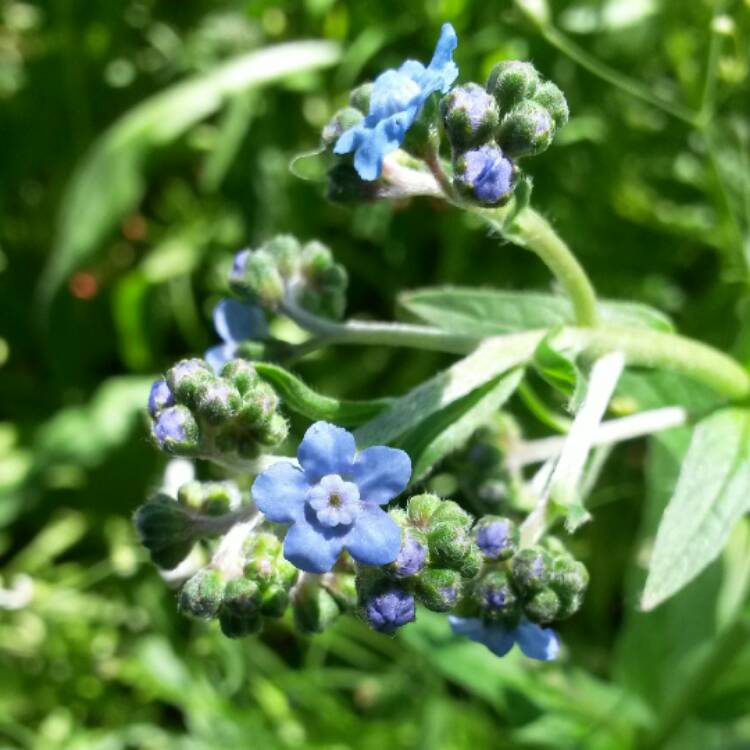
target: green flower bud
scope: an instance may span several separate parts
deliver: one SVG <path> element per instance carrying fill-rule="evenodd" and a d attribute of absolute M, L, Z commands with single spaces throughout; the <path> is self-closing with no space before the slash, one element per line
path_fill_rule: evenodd
<path fill-rule="evenodd" d="M 551 116 L 557 129 L 561 128 L 568 122 L 569 116 L 569 108 L 564 94 L 553 82 L 548 81 L 541 84 L 537 89 L 532 99 L 544 107 L 545 107 Z"/>
<path fill-rule="evenodd" d="M 336 600 L 326 589 L 314 582 L 304 581 L 300 587 L 296 589 L 292 605 L 294 624 L 299 631 L 304 634 L 310 634 L 323 632 L 339 617 L 341 610 Z"/>
<path fill-rule="evenodd" d="M 141 542 L 149 552 L 153 563 L 161 568 L 172 569 L 188 556 L 199 535 L 194 518 L 186 509 L 166 495 L 158 495 L 142 506 L 135 512 L 134 523 Z"/>
<path fill-rule="evenodd" d="M 416 592 L 419 599 L 428 609 L 438 612 L 445 612 L 451 610 L 457 602 L 461 594 L 463 585 L 461 575 L 455 570 L 436 568 L 429 568 L 422 571 L 416 578 Z"/>
<path fill-rule="evenodd" d="M 226 585 L 222 602 L 219 612 L 219 619 L 222 632 L 227 636 L 233 638 L 239 638 L 258 632 L 262 626 L 262 618 L 260 613 L 261 597 L 259 589 L 256 583 L 243 577 L 239 577 L 229 581 Z"/>
<path fill-rule="evenodd" d="M 224 482 L 207 482 L 203 484 L 204 499 L 201 508 L 202 512 L 208 515 L 216 516 L 225 514 L 238 509 L 241 504 L 241 494 L 237 486 L 231 482 L 228 481 Z"/>
<path fill-rule="evenodd" d="M 508 560 L 517 552 L 520 538 L 520 532 L 517 525 L 510 519 L 499 516 L 488 515 L 481 518 L 473 529 L 479 548 L 488 559 L 495 560 Z"/>
<path fill-rule="evenodd" d="M 527 62 L 517 61 L 504 61 L 497 64 L 490 73 L 486 86 L 487 91 L 495 97 L 501 114 L 505 114 L 518 104 L 534 95 L 540 82 L 539 74 L 533 65 Z"/>
<path fill-rule="evenodd" d="M 203 505 L 205 497 L 204 484 L 198 480 L 194 480 L 181 485 L 178 491 L 177 496 L 178 502 L 186 508 L 196 511 L 200 511 Z"/>
<path fill-rule="evenodd" d="M 427 529 L 433 514 L 443 501 L 437 496 L 432 494 L 415 495 L 408 499 L 406 507 L 407 516 L 410 523 L 418 528 Z"/>
<path fill-rule="evenodd" d="M 360 122 L 364 117 L 363 113 L 357 108 L 350 106 L 339 110 L 335 113 L 330 121 L 325 125 L 321 134 L 321 138 L 324 145 L 329 146 L 333 146 L 340 136 L 346 131 Z"/>
<path fill-rule="evenodd" d="M 504 152 L 515 158 L 540 154 L 548 148 L 552 142 L 555 131 L 555 126 L 552 117 L 545 107 L 534 101 L 524 101 L 507 114 L 500 125 L 498 133 L 498 140 Z"/>
<path fill-rule="evenodd" d="M 261 251 L 269 253 L 274 260 L 278 270 L 283 277 L 287 277 L 291 276 L 296 272 L 300 254 L 300 244 L 296 237 L 289 235 L 277 235 L 267 242 L 261 247 Z"/>
<path fill-rule="evenodd" d="M 479 547 L 472 542 L 467 553 L 457 567 L 458 572 L 466 579 L 474 578 L 481 570 L 483 563 L 483 557 Z"/>
<path fill-rule="evenodd" d="M 525 596 L 544 588 L 548 583 L 550 578 L 550 560 L 545 550 L 538 546 L 520 550 L 511 560 L 511 573 L 514 585 Z"/>
<path fill-rule="evenodd" d="M 248 256 L 241 278 L 234 277 L 234 285 L 243 293 L 257 300 L 263 306 L 273 309 L 283 300 L 285 287 L 283 278 L 277 266 L 275 257 L 266 250 L 260 249 L 253 252 Z"/>
<path fill-rule="evenodd" d="M 452 147 L 456 149 L 464 150 L 491 140 L 495 129 L 499 122 L 499 112 L 496 100 L 476 83 L 470 83 L 452 89 L 439 103 L 445 129 Z"/>
<path fill-rule="evenodd" d="M 549 623 L 556 619 L 560 610 L 561 603 L 557 593 L 551 587 L 546 587 L 534 593 L 530 599 L 524 604 L 524 612 L 527 617 L 534 622 L 544 625 Z"/>
<path fill-rule="evenodd" d="M 237 415 L 242 402 L 242 398 L 236 388 L 225 380 L 217 377 L 213 380 L 204 384 L 200 389 L 197 395 L 196 409 L 199 415 L 205 419 L 209 424 L 218 425 Z"/>
<path fill-rule="evenodd" d="M 259 383 L 259 378 L 253 365 L 244 359 L 234 359 L 227 362 L 224 366 L 221 372 L 221 376 L 232 384 L 243 397 L 246 393 Z"/>
<path fill-rule="evenodd" d="M 471 551 L 472 541 L 469 535 L 461 528 L 448 522 L 436 523 L 432 521 L 427 537 L 431 562 L 441 567 L 448 567 L 457 570 Z"/>
<path fill-rule="evenodd" d="M 448 523 L 456 529 L 468 530 L 473 521 L 472 517 L 456 503 L 450 500 L 442 500 L 434 511 L 430 520 L 431 525 L 443 523 Z"/>
<path fill-rule="evenodd" d="M 177 402 L 190 406 L 194 405 L 196 397 L 203 385 L 214 379 L 214 373 L 206 362 L 200 359 L 193 358 L 181 360 L 167 371 L 165 378 L 173 395 Z"/>
<path fill-rule="evenodd" d="M 358 597 L 355 574 L 343 572 L 338 572 L 328 576 L 326 583 L 326 588 L 331 595 L 337 602 L 341 611 L 351 611 L 355 609 L 357 605 Z"/>
<path fill-rule="evenodd" d="M 225 586 L 221 573 L 217 570 L 209 568 L 203 568 L 186 581 L 181 590 L 178 599 L 178 608 L 181 613 L 197 619 L 211 619 L 216 616 L 222 603 Z"/>
<path fill-rule="evenodd" d="M 350 94 L 349 101 L 350 105 L 358 110 L 366 116 L 369 112 L 370 102 L 371 96 L 374 86 L 373 82 L 366 82 L 353 89 Z"/>
<path fill-rule="evenodd" d="M 582 595 L 586 591 L 589 581 L 589 574 L 587 568 L 580 562 L 568 555 L 562 555 L 553 559 L 551 567 L 551 585 L 563 596 Z"/>
<path fill-rule="evenodd" d="M 583 594 L 579 594 L 575 593 L 571 594 L 558 592 L 560 606 L 556 616 L 557 619 L 565 619 L 576 613 L 581 607 L 583 603 Z"/>
<path fill-rule="evenodd" d="M 279 618 L 283 616 L 289 604 L 289 593 L 287 589 L 278 584 L 273 584 L 262 589 L 261 600 L 261 612 L 265 617 L 274 618 Z"/>

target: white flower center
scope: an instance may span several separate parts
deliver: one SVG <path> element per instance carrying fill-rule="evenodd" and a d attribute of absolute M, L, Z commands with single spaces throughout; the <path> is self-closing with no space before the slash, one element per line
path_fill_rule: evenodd
<path fill-rule="evenodd" d="M 345 481 L 339 474 L 331 474 L 324 477 L 308 491 L 307 500 L 311 508 L 315 511 L 318 521 L 325 526 L 332 527 L 340 525 L 350 525 L 354 520 L 361 506 L 359 490 L 356 484 Z"/>

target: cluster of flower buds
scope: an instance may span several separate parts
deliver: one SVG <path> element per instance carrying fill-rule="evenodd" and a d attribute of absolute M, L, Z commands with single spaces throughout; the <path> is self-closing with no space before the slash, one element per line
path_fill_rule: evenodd
<path fill-rule="evenodd" d="M 230 514 L 236 514 L 242 506 L 241 492 L 233 482 L 205 482 L 191 481 L 180 488 L 176 501 L 167 494 L 159 493 L 136 511 L 134 522 L 142 544 L 147 548 L 154 564 L 163 569 L 173 569 L 189 555 L 195 543 L 202 539 L 219 535 L 227 526 L 221 521 Z"/>
<path fill-rule="evenodd" d="M 519 531 L 512 520 L 497 516 L 484 516 L 475 527 L 476 540 L 484 558 L 482 572 L 473 582 L 457 611 L 464 616 L 478 616 L 485 620 L 499 621 L 509 628 L 524 620 L 543 625 L 569 617 L 579 609 L 588 583 L 588 573 L 585 566 L 564 549 L 559 541 L 551 537 L 541 546 L 518 549 Z"/>
<path fill-rule="evenodd" d="M 380 632 L 391 633 L 401 626 L 415 619 L 415 603 L 419 602 L 429 609 L 438 612 L 451 611 L 460 600 L 468 582 L 479 573 L 483 558 L 471 532 L 473 518 L 454 502 L 429 494 L 409 498 L 405 510 L 392 510 L 391 515 L 402 527 L 402 547 L 395 562 L 381 568 L 358 566 L 357 587 L 361 614 L 372 627 Z"/>
<path fill-rule="evenodd" d="M 335 262 L 329 248 L 316 240 L 302 244 L 294 237 L 289 235 L 278 235 L 256 249 L 244 249 L 235 256 L 230 278 L 230 286 L 239 295 L 270 310 L 277 310 L 283 301 L 291 301 L 314 314 L 333 319 L 339 319 L 344 315 L 346 300 L 347 274 L 343 266 Z"/>
<path fill-rule="evenodd" d="M 220 458 L 224 460 L 252 459 L 283 441 L 287 434 L 287 423 L 278 410 L 278 399 L 273 389 L 259 378 L 252 364 L 242 359 L 231 360 L 224 365 L 220 375 L 215 374 L 209 365 L 202 359 L 187 359 L 179 362 L 166 372 L 164 379 L 155 382 L 151 390 L 148 407 L 152 420 L 152 436 L 160 448 L 171 454 L 189 457 Z"/>
<path fill-rule="evenodd" d="M 564 95 L 554 83 L 543 81 L 532 64 L 515 61 L 505 61 L 495 66 L 488 79 L 486 87 L 471 83 L 452 89 L 441 101 L 443 124 L 451 146 L 454 169 L 454 185 L 461 194 L 484 205 L 502 205 L 509 200 L 518 181 L 519 171 L 515 161 L 520 158 L 541 153 L 550 146 L 556 131 L 568 120 L 568 108 Z"/>

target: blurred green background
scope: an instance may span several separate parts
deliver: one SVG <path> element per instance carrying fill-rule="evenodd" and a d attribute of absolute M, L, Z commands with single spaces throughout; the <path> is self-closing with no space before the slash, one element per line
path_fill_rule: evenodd
<path fill-rule="evenodd" d="M 544 22 L 542 1 L 416 0 L 406 2 L 132 0 L 0 2 L 0 577 L 0 748 L 182 748 L 197 750 L 232 748 L 534 748 L 728 750 L 750 747 L 750 646 L 747 642 L 748 527 L 740 526 L 723 557 L 673 600 L 647 616 L 635 611 L 643 563 L 686 440 L 680 429 L 653 443 L 618 448 L 594 494 L 595 522 L 580 531 L 574 546 L 593 574 L 586 607 L 561 629 L 567 650 L 553 666 L 524 661 L 517 653 L 498 661 L 479 645 L 451 640 L 445 619 L 427 612 L 395 639 L 378 636 L 349 617 L 315 640 L 299 639 L 284 623 L 249 641 L 229 642 L 215 628 L 177 616 L 173 596 L 135 541 L 129 515 L 161 480 L 166 461 L 147 444 L 143 403 L 152 376 L 186 353 L 199 353 L 215 341 L 209 320 L 233 252 L 282 231 L 325 241 L 351 272 L 350 314 L 391 318 L 398 290 L 441 283 L 547 289 L 549 276 L 530 254 L 498 244 L 470 219 L 424 199 L 409 205 L 331 206 L 320 180 L 297 178 L 288 167 L 293 155 L 316 147 L 320 129 L 356 83 L 410 56 L 428 60 L 442 22 L 449 19 L 458 30 L 461 80 L 483 80 L 496 60 L 528 58 L 567 93 L 573 117 L 553 148 L 533 162 L 534 204 L 549 216 L 588 268 L 602 296 L 644 301 L 669 312 L 681 330 L 750 360 L 750 90 L 748 86 L 750 1 L 586 0 L 554 2 Z M 338 348 L 301 364 L 302 376 L 322 392 L 354 398 L 399 394 L 447 361 L 438 355 Z M 266 44 L 313 38 L 341 43 L 339 62 L 264 85 L 220 91 L 217 70 Z"/>

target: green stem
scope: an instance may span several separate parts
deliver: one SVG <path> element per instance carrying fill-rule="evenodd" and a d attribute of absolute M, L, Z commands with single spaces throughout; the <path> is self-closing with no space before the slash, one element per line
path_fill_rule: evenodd
<path fill-rule="evenodd" d="M 556 278 L 571 301 L 574 311 L 576 324 L 580 326 L 594 326 L 597 321 L 596 296 L 594 289 L 586 273 L 574 255 L 545 218 L 528 206 L 516 216 L 509 228 L 492 213 L 485 210 L 474 210 L 486 221 L 508 239 L 536 254 L 547 266 Z"/>
<path fill-rule="evenodd" d="M 609 352 L 623 351 L 628 366 L 644 366 L 676 372 L 708 386 L 732 399 L 741 400 L 750 398 L 750 374 L 731 357 L 705 344 L 674 334 L 642 328 L 601 324 L 595 328 L 581 327 L 563 327 L 556 336 L 556 341 L 587 358 L 598 358 Z M 454 335 L 436 328 L 403 324 L 351 321 L 339 324 L 322 319 L 289 303 L 284 303 L 281 311 L 307 330 L 317 335 L 316 342 L 318 346 L 333 343 L 364 345 L 410 346 L 416 348 L 465 355 L 470 353 L 480 344 L 480 339 Z M 519 361 L 531 360 L 538 343 L 550 332 L 546 330 L 533 330 L 525 332 L 485 339 L 484 343 L 493 342 L 500 347 L 506 340 L 524 352 Z"/>

